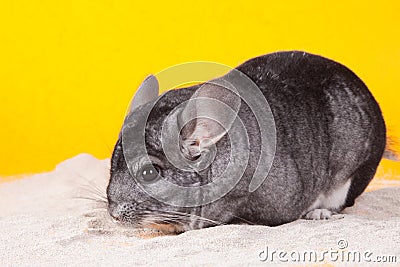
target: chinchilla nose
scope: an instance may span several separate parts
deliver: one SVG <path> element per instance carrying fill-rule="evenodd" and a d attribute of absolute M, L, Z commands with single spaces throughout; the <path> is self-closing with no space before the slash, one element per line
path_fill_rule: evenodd
<path fill-rule="evenodd" d="M 122 212 L 117 203 L 113 202 L 109 202 L 108 207 L 108 211 L 111 217 L 116 220 L 120 220 L 122 216 Z"/>

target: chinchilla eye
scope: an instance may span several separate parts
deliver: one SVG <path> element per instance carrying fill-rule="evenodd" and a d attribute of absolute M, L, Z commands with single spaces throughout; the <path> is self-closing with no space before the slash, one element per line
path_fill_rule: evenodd
<path fill-rule="evenodd" d="M 144 181 L 147 182 L 151 182 L 157 179 L 159 176 L 160 171 L 158 166 L 155 166 L 151 164 L 145 164 L 140 170 L 138 174 L 138 177 Z"/>

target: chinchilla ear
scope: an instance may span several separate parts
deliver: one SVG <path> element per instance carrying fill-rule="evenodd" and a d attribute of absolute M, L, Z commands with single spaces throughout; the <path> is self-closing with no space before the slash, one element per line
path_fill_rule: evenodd
<path fill-rule="evenodd" d="M 197 157 L 202 151 L 207 149 L 221 139 L 229 130 L 237 117 L 241 102 L 241 99 L 234 87 L 228 82 L 224 80 L 213 80 L 202 85 L 193 95 L 187 103 L 178 117 L 178 124 L 181 129 L 181 144 L 184 154 L 190 158 Z"/>
<path fill-rule="evenodd" d="M 153 75 L 149 75 L 141 84 L 138 89 L 130 105 L 129 112 L 129 113 L 133 111 L 139 107 L 145 104 L 154 100 L 158 97 L 159 91 L 159 84 L 157 78 Z"/>

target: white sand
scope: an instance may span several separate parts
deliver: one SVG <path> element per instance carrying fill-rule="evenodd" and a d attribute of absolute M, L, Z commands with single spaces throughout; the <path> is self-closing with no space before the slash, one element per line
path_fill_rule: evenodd
<path fill-rule="evenodd" d="M 326 253 L 325 262 L 336 265 L 342 264 L 341 257 L 347 258 L 343 251 L 351 251 L 364 257 L 367 252 L 367 257 L 374 261 L 377 256 L 397 256 L 397 263 L 391 265 L 400 265 L 400 187 L 392 187 L 366 193 L 358 200 L 355 206 L 346 210 L 344 217 L 326 221 L 311 221 L 301 220 L 277 227 L 235 225 L 224 226 L 192 231 L 176 236 L 160 236 L 153 238 L 142 238 L 144 233 L 114 226 L 102 205 L 93 202 L 75 198 L 79 196 L 94 197 L 95 187 L 104 192 L 107 183 L 108 161 L 100 161 L 88 155 L 80 155 L 59 165 L 54 172 L 37 175 L 24 179 L 0 184 L 0 266 L 50 266 L 59 265 L 78 266 L 86 265 L 91 266 L 116 265 L 120 266 L 151 265 L 185 265 L 206 266 L 225 265 L 238 266 L 270 264 L 272 250 L 286 251 L 287 255 L 281 254 L 282 259 L 299 266 L 298 262 L 292 262 L 289 253 L 295 258 L 306 250 L 321 258 L 325 250 L 331 253 L 332 259 Z M 269 259 L 263 263 L 259 258 L 260 251 L 268 249 Z M 274 254 L 273 263 L 280 263 L 278 254 Z M 339 246 L 347 242 L 348 246 L 342 251 Z M 365 265 L 362 257 L 360 262 L 351 265 Z M 303 261 L 300 265 L 310 265 L 309 261 Z M 341 239 L 345 240 L 338 246 L 337 242 Z M 266 253 L 260 255 L 266 257 Z"/>

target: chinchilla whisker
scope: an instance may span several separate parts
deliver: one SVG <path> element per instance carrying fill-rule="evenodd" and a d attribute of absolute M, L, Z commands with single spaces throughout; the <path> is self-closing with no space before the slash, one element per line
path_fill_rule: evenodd
<path fill-rule="evenodd" d="M 105 199 L 102 195 L 98 195 L 97 193 L 88 191 L 88 194 L 87 195 L 92 198 L 100 200 L 106 202 L 108 201 L 106 197 Z"/>
<path fill-rule="evenodd" d="M 89 193 L 93 195 L 93 197 L 95 197 L 99 199 L 100 200 L 107 201 L 107 199 L 102 193 L 97 191 L 93 188 L 86 185 L 83 185 L 81 188 Z"/>
<path fill-rule="evenodd" d="M 160 214 L 155 214 L 149 211 L 148 211 L 144 213 L 146 215 L 145 216 L 141 218 L 145 219 L 147 222 L 154 223 L 158 222 L 171 223 L 179 224 L 183 225 L 190 222 L 190 218 L 187 216 L 178 215 L 172 214 L 168 214 L 164 213 Z"/>
<path fill-rule="evenodd" d="M 153 218 L 151 217 L 145 220 L 148 223 L 170 223 L 179 224 L 183 225 L 185 223 L 176 219 L 165 218 L 159 217 L 161 218 Z"/>
<path fill-rule="evenodd" d="M 232 215 L 232 216 L 241 220 L 251 225 L 256 225 L 256 224 L 250 221 L 238 216 L 234 215 Z"/>
<path fill-rule="evenodd" d="M 190 220 L 190 218 L 196 218 L 196 219 L 212 223 L 218 225 L 224 224 L 204 217 L 192 214 L 186 213 L 174 212 L 170 212 L 173 214 L 177 216 L 181 216 L 182 218 L 186 218 Z"/>
<path fill-rule="evenodd" d="M 88 197 L 76 196 L 71 198 L 75 199 L 88 200 L 93 201 L 97 203 L 107 204 L 107 201 L 100 199 L 99 199 L 92 197 Z"/>
<path fill-rule="evenodd" d="M 160 211 L 158 212 L 168 213 L 176 215 L 178 215 L 186 217 L 193 217 L 199 220 L 200 220 L 212 223 L 218 225 L 224 225 L 224 223 L 217 221 L 213 220 L 197 215 L 185 213 L 174 211 Z"/>
<path fill-rule="evenodd" d="M 92 208 L 92 210 L 103 210 L 107 211 L 107 207 L 94 207 L 96 208 Z"/>
<path fill-rule="evenodd" d="M 147 213 L 145 217 L 146 218 L 156 219 L 163 220 L 177 220 L 188 219 L 181 216 L 172 215 L 172 216 L 168 214 L 155 214 Z"/>
<path fill-rule="evenodd" d="M 99 188 L 94 185 L 90 185 L 88 184 L 86 185 L 82 185 L 81 188 L 90 192 L 91 193 L 95 194 L 100 197 L 104 199 L 107 199 L 106 196 L 105 192 L 104 192 Z"/>
<path fill-rule="evenodd" d="M 90 192 L 95 192 L 101 197 L 106 199 L 106 191 L 102 188 L 101 188 L 92 181 L 87 177 L 82 175 L 77 172 L 75 172 L 75 175 L 83 179 L 88 183 L 80 186 L 85 187 L 86 191 L 88 189 L 93 190 Z"/>

